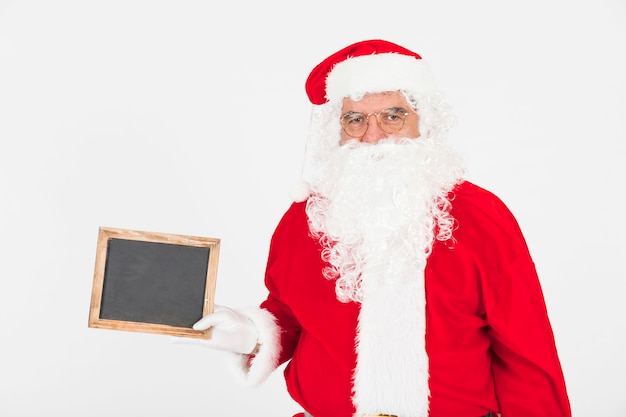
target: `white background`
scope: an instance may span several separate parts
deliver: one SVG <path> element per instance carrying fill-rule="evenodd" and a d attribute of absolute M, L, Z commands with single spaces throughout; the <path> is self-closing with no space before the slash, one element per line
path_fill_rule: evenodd
<path fill-rule="evenodd" d="M 98 226 L 216 237 L 222 239 L 216 302 L 236 307 L 256 305 L 266 296 L 262 278 L 271 232 L 290 203 L 290 187 L 299 175 L 310 108 L 302 86 L 309 71 L 324 57 L 350 43 L 369 38 L 385 38 L 415 50 L 428 60 L 442 89 L 455 107 L 460 120 L 449 141 L 466 155 L 470 179 L 500 195 L 520 221 L 540 273 L 575 416 L 625 417 L 626 335 L 624 189 L 626 149 L 626 4 L 623 0 L 555 1 L 314 1 L 55 1 L 0 1 L 0 416 L 289 416 L 299 410 L 286 393 L 280 370 L 258 389 L 240 388 L 228 374 L 222 354 L 195 346 L 173 344 L 167 336 L 87 328 Z"/>

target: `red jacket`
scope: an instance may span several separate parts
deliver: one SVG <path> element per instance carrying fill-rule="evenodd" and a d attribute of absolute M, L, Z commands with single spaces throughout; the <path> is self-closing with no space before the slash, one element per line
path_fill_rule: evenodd
<path fill-rule="evenodd" d="M 457 222 L 453 243 L 435 243 L 424 273 L 426 306 L 424 316 L 426 327 L 425 345 L 428 356 L 430 417 L 477 417 L 492 411 L 502 413 L 502 417 L 570 417 L 571 413 L 564 380 L 538 277 L 524 239 L 516 221 L 504 204 L 494 195 L 465 181 L 454 190 L 452 214 Z M 290 360 L 285 370 L 286 387 L 294 400 L 315 417 L 352 417 L 355 409 L 352 399 L 353 376 L 357 360 L 355 345 L 360 308 L 359 303 L 340 303 L 335 296 L 334 281 L 329 281 L 320 274 L 324 266 L 318 242 L 309 235 L 304 203 L 294 203 L 282 218 L 272 237 L 265 282 L 270 294 L 261 306 L 275 318 L 279 331 L 276 339 L 280 346 L 270 347 L 279 355 L 273 367 Z M 392 334 L 398 344 L 403 343 L 403 334 Z M 380 360 L 403 360 L 391 357 Z M 415 370 L 407 369 L 408 376 Z"/>

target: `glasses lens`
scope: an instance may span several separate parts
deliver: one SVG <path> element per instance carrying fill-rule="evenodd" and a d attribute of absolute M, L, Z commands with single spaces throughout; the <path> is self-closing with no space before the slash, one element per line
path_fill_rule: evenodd
<path fill-rule="evenodd" d="M 361 113 L 357 113 L 349 112 L 344 115 L 341 120 L 342 127 L 347 134 L 352 137 L 362 137 L 365 133 L 367 129 L 368 123 L 368 118 L 365 114 Z"/>
<path fill-rule="evenodd" d="M 394 133 L 399 131 L 403 127 L 406 117 L 408 113 L 405 109 L 401 108 L 390 108 L 382 111 L 378 114 L 377 118 L 382 130 L 388 133 Z"/>

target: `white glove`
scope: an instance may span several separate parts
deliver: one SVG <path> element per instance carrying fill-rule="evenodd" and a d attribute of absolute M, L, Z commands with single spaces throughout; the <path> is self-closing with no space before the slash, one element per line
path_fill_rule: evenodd
<path fill-rule="evenodd" d="M 177 342 L 184 343 L 198 344 L 208 348 L 233 352 L 243 354 L 249 354 L 253 352 L 257 344 L 258 336 L 258 330 L 252 321 L 246 316 L 230 308 L 219 305 L 214 305 L 214 312 L 205 316 L 193 325 L 193 329 L 198 330 L 205 330 L 211 327 L 211 335 L 210 339 L 178 338 Z"/>

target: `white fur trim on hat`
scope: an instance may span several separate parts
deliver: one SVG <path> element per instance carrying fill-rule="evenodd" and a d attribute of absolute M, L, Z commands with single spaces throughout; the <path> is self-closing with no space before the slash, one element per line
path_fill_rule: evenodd
<path fill-rule="evenodd" d="M 294 202 L 302 202 L 306 200 L 310 195 L 310 184 L 301 178 L 292 186 L 291 193 L 291 197 Z"/>
<path fill-rule="evenodd" d="M 405 90 L 421 93 L 432 93 L 435 89 L 435 83 L 429 67 L 423 60 L 410 56 L 394 53 L 365 55 L 349 58 L 337 64 L 328 75 L 326 81 L 326 98 L 330 101 L 340 100 L 349 96 L 388 91 Z"/>

